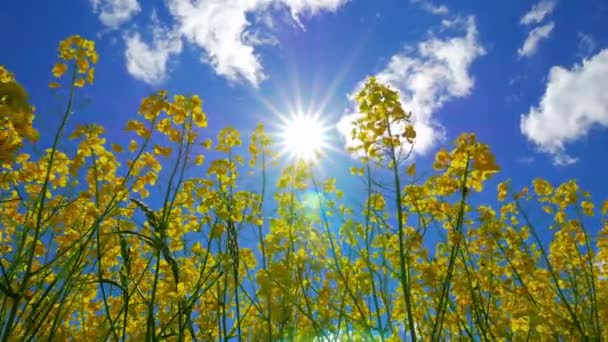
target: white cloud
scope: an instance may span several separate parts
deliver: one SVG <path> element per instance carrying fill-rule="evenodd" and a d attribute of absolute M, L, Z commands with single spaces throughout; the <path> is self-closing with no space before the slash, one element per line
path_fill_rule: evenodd
<path fill-rule="evenodd" d="M 555 1 L 547 0 L 543 0 L 538 3 L 531 8 L 530 11 L 525 14 L 520 20 L 520 24 L 527 25 L 539 23 L 548 15 L 552 13 L 556 5 Z"/>
<path fill-rule="evenodd" d="M 537 27 L 530 31 L 525 41 L 523 46 L 518 51 L 519 56 L 524 57 L 529 57 L 535 54 L 538 48 L 539 43 L 543 40 L 548 39 L 552 32 L 554 28 L 554 22 L 550 22 L 546 24 L 538 27 Z"/>
<path fill-rule="evenodd" d="M 578 44 L 578 49 L 580 54 L 584 56 L 588 56 L 596 50 L 597 44 L 596 42 L 591 35 L 580 32 L 578 34 L 579 41 Z"/>
<path fill-rule="evenodd" d="M 430 1 L 424 0 L 410 0 L 410 3 L 420 5 L 422 9 L 432 14 L 437 15 L 445 15 L 449 14 L 449 10 L 447 6 L 443 5 L 434 5 L 429 2 Z"/>
<path fill-rule="evenodd" d="M 116 29 L 122 24 L 129 20 L 134 16 L 141 11 L 139 3 L 135 0 L 91 0 L 91 5 L 92 3 L 94 13 L 98 14 L 101 23 L 111 29 Z"/>
<path fill-rule="evenodd" d="M 449 100 L 469 95 L 474 85 L 474 80 L 470 73 L 470 67 L 474 60 L 486 53 L 479 40 L 475 20 L 473 16 L 450 21 L 443 20 L 444 29 L 459 29 L 459 34 L 452 37 L 444 38 L 432 37 L 418 44 L 414 53 L 402 53 L 394 55 L 384 69 L 376 75 L 378 80 L 391 86 L 399 91 L 401 100 L 405 110 L 413 113 L 412 118 L 414 126 L 417 132 L 414 153 L 425 154 L 438 142 L 444 139 L 444 130 L 440 123 L 432 115 Z M 350 135 L 350 124 L 359 114 L 351 114 L 343 117 L 336 127 L 346 140 L 347 147 L 353 145 Z M 355 91 L 360 91 L 362 81 Z"/>
<path fill-rule="evenodd" d="M 526 157 L 521 157 L 517 159 L 517 162 L 527 165 L 532 165 L 534 162 L 534 157 L 528 156 L 524 156 Z"/>
<path fill-rule="evenodd" d="M 278 0 L 274 2 L 282 4 L 286 6 L 291 10 L 291 14 L 297 19 L 302 14 L 307 14 L 312 15 L 316 14 L 321 11 L 335 11 L 350 0 Z"/>
<path fill-rule="evenodd" d="M 561 165 L 574 163 L 578 160 L 565 153 L 565 144 L 576 141 L 586 136 L 594 126 L 608 127 L 608 72 L 608 49 L 604 49 L 589 59 L 583 60 L 582 65 L 576 65 L 570 70 L 557 66 L 552 67 L 549 73 L 548 83 L 544 94 L 538 106 L 530 108 L 529 113 L 521 115 L 520 126 L 521 132 L 542 151 L 549 153 L 553 156 L 555 164 Z"/>
<path fill-rule="evenodd" d="M 574 164 L 578 162 L 580 158 L 573 157 L 565 153 L 560 153 L 562 154 L 555 155 L 553 160 L 555 165 L 558 166 L 566 166 Z"/>
<path fill-rule="evenodd" d="M 135 78 L 150 84 L 158 84 L 165 80 L 168 66 L 169 58 L 174 55 L 179 54 L 182 50 L 182 43 L 181 39 L 175 32 L 161 27 L 156 20 L 153 20 L 153 38 L 151 44 L 145 43 L 139 33 L 135 33 L 124 36 L 126 47 L 125 56 L 127 63 L 127 71 Z"/>
<path fill-rule="evenodd" d="M 247 15 L 254 15 L 269 11 L 278 6 L 282 6 L 288 9 L 294 19 L 300 24 L 300 14 L 308 14 L 313 15 L 321 11 L 334 11 L 349 0 L 236 0 L 232 1 L 218 0 L 197 1 L 189 0 L 168 0 L 168 7 L 177 24 L 178 33 L 192 43 L 202 48 L 205 52 L 203 61 L 210 64 L 214 69 L 216 73 L 233 81 L 244 80 L 255 86 L 266 78 L 263 69 L 260 56 L 255 50 L 255 46 L 264 43 L 273 42 L 273 39 L 263 38 L 257 33 L 249 30 L 251 25 Z"/>

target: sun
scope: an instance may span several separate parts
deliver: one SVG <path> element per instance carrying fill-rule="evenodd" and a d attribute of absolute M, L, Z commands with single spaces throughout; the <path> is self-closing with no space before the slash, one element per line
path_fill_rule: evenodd
<path fill-rule="evenodd" d="M 318 115 L 303 113 L 296 113 L 288 116 L 282 119 L 282 124 L 280 130 L 280 136 L 283 147 L 283 153 L 287 154 L 293 158 L 299 160 L 316 161 L 326 152 L 329 127 L 321 121 Z"/>

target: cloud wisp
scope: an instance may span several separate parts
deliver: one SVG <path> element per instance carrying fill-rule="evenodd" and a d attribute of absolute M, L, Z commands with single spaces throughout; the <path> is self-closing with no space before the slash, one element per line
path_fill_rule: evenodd
<path fill-rule="evenodd" d="M 410 0 L 410 3 L 418 5 L 425 11 L 434 15 L 447 15 L 450 13 L 449 8 L 445 5 L 435 5 L 430 2 L 427 0 Z"/>
<path fill-rule="evenodd" d="M 518 53 L 519 57 L 530 57 L 536 54 L 539 46 L 540 42 L 549 38 L 556 24 L 552 21 L 542 25 L 538 25 L 554 11 L 556 5 L 555 1 L 549 0 L 542 0 L 531 8 L 520 20 L 520 24 L 526 26 L 537 24 L 528 33 L 522 47 L 518 49 Z"/>
<path fill-rule="evenodd" d="M 520 20 L 520 25 L 526 25 L 537 24 L 543 21 L 545 17 L 551 14 L 554 10 L 556 5 L 555 1 L 547 0 L 543 0 L 533 6 Z"/>
<path fill-rule="evenodd" d="M 98 18 L 103 25 L 110 29 L 116 29 L 121 25 L 129 20 L 141 11 L 141 8 L 137 0 L 90 0 L 94 13 L 98 15 Z"/>
<path fill-rule="evenodd" d="M 151 44 L 145 42 L 141 35 L 137 32 L 123 35 L 126 47 L 125 54 L 126 64 L 127 70 L 134 78 L 153 85 L 158 85 L 164 81 L 168 72 L 168 66 L 170 58 L 178 54 L 182 51 L 182 39 L 171 29 L 163 28 L 157 20 L 153 19 L 152 30 L 152 40 Z"/>
<path fill-rule="evenodd" d="M 554 22 L 550 22 L 544 25 L 536 27 L 529 32 L 527 37 L 522 47 L 518 51 L 519 57 L 528 57 L 533 56 L 537 52 L 540 42 L 544 40 L 549 38 L 555 26 Z"/>

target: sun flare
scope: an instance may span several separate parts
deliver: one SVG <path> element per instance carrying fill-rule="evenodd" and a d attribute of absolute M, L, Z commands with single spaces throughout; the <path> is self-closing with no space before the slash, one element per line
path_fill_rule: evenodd
<path fill-rule="evenodd" d="M 281 131 L 281 139 L 283 146 L 283 152 L 296 159 L 301 159 L 311 161 L 316 160 L 323 155 L 327 146 L 328 132 L 328 127 L 322 123 L 317 115 L 299 113 L 291 115 L 283 120 Z"/>

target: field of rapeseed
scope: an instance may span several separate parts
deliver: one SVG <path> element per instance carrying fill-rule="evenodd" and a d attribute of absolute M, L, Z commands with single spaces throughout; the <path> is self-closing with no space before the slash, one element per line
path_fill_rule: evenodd
<path fill-rule="evenodd" d="M 359 144 L 351 149 L 359 156 L 359 167 L 352 168 L 353 177 L 360 177 L 364 196 L 359 207 L 346 206 L 349 195 L 336 187 L 334 178 L 320 179 L 311 161 L 301 160 L 279 166 L 274 142 L 260 124 L 247 142 L 242 140 L 238 130 L 227 126 L 213 139 L 207 139 L 207 119 L 198 96 L 171 95 L 162 90 L 142 100 L 139 112 L 123 124 L 131 142 L 125 147 L 106 140 L 102 126 L 89 123 L 67 132 L 68 121 L 79 114 L 74 105 L 82 88 L 93 84 L 98 56 L 93 42 L 75 35 L 59 43 L 59 60 L 53 65 L 50 87 L 65 95 L 63 117 L 57 132 L 43 132 L 53 144 L 36 158 L 25 152 L 39 134 L 32 128 L 34 110 L 17 76 L 0 66 L 0 339 L 26 341 L 58 340 L 199 341 L 233 340 L 258 341 L 366 341 L 437 340 L 454 339 L 484 341 L 565 340 L 601 340 L 608 332 L 608 202 L 597 202 L 573 180 L 558 185 L 536 178 L 525 189 L 513 189 L 506 180 L 496 189 L 484 186 L 489 178 L 502 177 L 490 148 L 471 134 L 464 134 L 436 154 L 433 174 L 419 175 L 406 147 L 417 139 L 408 113 L 400 103 L 396 92 L 370 78 L 357 97 L 361 116 L 351 134 Z M 491 194 L 492 203 L 475 206 L 469 198 L 481 192 Z M 318 201 L 313 211 L 300 200 L 304 191 Z"/>

